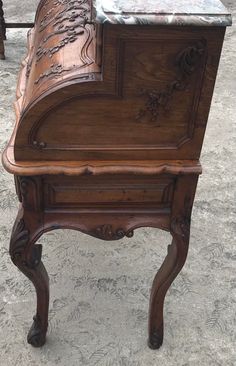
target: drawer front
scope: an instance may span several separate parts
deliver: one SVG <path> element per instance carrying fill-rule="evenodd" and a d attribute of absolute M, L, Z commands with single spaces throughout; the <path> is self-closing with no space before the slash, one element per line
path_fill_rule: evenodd
<path fill-rule="evenodd" d="M 127 207 L 140 208 L 169 208 L 172 200 L 175 181 L 175 177 L 164 176 L 160 178 L 152 177 L 139 178 L 139 177 L 104 176 L 102 177 L 71 177 L 49 178 L 44 180 L 44 203 L 46 209 L 87 208 L 123 208 Z"/>

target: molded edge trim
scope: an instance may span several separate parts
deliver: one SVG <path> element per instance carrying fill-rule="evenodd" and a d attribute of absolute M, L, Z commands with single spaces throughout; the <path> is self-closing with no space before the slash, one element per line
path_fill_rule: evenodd
<path fill-rule="evenodd" d="M 131 161 L 53 161 L 29 161 L 25 162 L 23 161 L 15 162 L 12 146 L 8 146 L 4 151 L 2 157 L 2 163 L 4 167 L 9 173 L 17 175 L 35 176 L 40 175 L 58 175 L 60 174 L 77 176 L 82 175 L 93 175 L 116 174 L 127 174 L 150 175 L 169 174 L 178 175 L 193 174 L 200 175 L 202 171 L 201 163 L 197 160 L 165 160 Z"/>

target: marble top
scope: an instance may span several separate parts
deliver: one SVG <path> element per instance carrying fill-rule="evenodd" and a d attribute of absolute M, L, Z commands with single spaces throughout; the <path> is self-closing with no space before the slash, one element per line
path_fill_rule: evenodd
<path fill-rule="evenodd" d="M 231 15 L 221 2 L 220 0 L 138 0 L 96 0 L 96 5 L 97 21 L 101 23 L 110 22 L 108 23 L 135 24 L 185 25 L 214 26 L 228 26 L 232 24 L 232 20 Z"/>

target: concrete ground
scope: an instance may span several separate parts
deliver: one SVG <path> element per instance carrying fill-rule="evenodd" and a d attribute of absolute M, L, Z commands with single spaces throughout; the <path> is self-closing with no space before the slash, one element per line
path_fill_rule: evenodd
<path fill-rule="evenodd" d="M 41 349 L 35 349 L 28 345 L 25 338 L 35 309 L 35 293 L 30 283 L 11 263 L 8 253 L 9 237 L 17 209 L 17 201 L 12 177 L 1 168 L 0 183 L 0 330 L 0 366 L 57 365 L 62 366 L 151 366 L 155 365 L 172 366 L 236 366 L 236 248 L 235 244 L 236 224 L 235 191 L 236 183 L 235 145 L 236 83 L 236 24 L 227 33 L 201 160 L 204 168 L 204 173 L 200 179 L 193 212 L 190 252 L 186 265 L 168 293 L 165 309 L 165 339 L 163 347 L 158 351 L 152 351 L 146 346 L 148 301 L 151 282 L 165 255 L 171 237 L 166 233 L 151 229 L 137 230 L 133 239 L 125 239 L 118 242 L 103 242 L 73 231 L 58 231 L 45 235 L 40 241 L 44 248 L 44 260 L 50 276 L 51 283 L 50 322 L 47 344 Z M 0 63 L 0 145 L 2 150 L 9 138 L 14 124 L 14 114 L 12 106 L 15 96 L 16 80 L 20 62 L 26 51 L 26 30 L 12 30 L 7 32 L 6 52 L 7 60 Z M 15 0 L 5 0 L 7 20 L 32 20 L 37 1 L 28 0 L 21 3 Z M 232 0 L 224 0 L 225 4 L 236 14 L 236 3 Z"/>

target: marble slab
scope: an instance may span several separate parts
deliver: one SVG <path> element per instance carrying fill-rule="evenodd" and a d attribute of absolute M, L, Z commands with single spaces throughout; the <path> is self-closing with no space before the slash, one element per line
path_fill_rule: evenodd
<path fill-rule="evenodd" d="M 101 23 L 107 22 L 117 24 L 149 24 L 172 25 L 218 26 L 228 26 L 232 24 L 232 20 L 231 15 L 221 2 L 220 0 L 147 0 L 97 0 L 96 5 L 97 21 Z"/>

